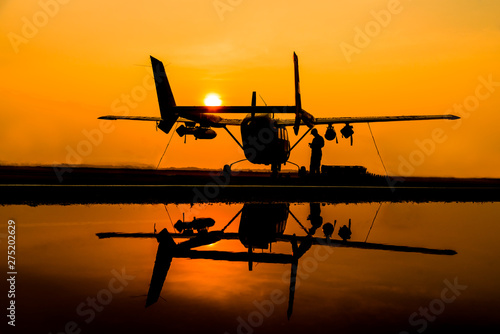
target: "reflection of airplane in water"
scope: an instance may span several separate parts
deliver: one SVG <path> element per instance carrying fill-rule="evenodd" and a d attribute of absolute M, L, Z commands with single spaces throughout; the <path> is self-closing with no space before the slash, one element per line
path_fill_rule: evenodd
<path fill-rule="evenodd" d="M 310 214 L 308 218 L 312 226 L 307 230 L 290 210 L 288 203 L 258 204 L 245 203 L 243 207 L 220 231 L 208 231 L 208 226 L 200 223 L 196 233 L 189 231 L 181 233 L 171 233 L 165 228 L 159 233 L 96 233 L 99 238 L 125 237 L 146 238 L 156 238 L 159 243 L 146 303 L 146 307 L 156 303 L 159 297 L 173 258 L 206 259 L 225 261 L 247 262 L 250 272 L 253 268 L 253 263 L 291 264 L 289 300 L 287 314 L 289 318 L 292 314 L 296 279 L 299 261 L 313 245 L 328 247 L 349 247 L 353 248 L 442 255 L 453 255 L 457 253 L 452 250 L 390 245 L 364 242 L 347 241 L 351 234 L 351 221 L 348 227 L 344 225 L 338 231 L 341 240 L 331 239 L 335 226 L 329 223 L 323 224 L 320 203 L 310 203 Z M 237 252 L 206 250 L 193 250 L 197 247 L 213 244 L 223 240 L 239 240 L 248 251 L 244 252 Z M 290 242 L 292 250 L 292 254 L 272 253 L 254 253 L 255 249 L 265 250 L 270 249 L 273 242 Z M 288 235 L 284 234 L 286 224 L 290 214 L 305 232 L 305 236 Z M 238 233 L 226 233 L 225 231 L 236 219 L 241 213 L 241 217 Z M 322 226 L 326 238 L 314 237 L 316 230 Z M 194 221 L 203 221 L 212 225 L 212 218 L 199 218 Z M 177 244 L 174 239 L 189 239 Z"/>

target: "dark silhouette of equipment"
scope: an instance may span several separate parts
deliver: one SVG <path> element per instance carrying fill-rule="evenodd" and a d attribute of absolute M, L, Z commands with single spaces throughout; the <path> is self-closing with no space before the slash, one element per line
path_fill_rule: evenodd
<path fill-rule="evenodd" d="M 325 223 L 323 226 L 323 232 L 326 238 L 331 238 L 332 235 L 334 231 L 334 226 L 330 223 Z"/>
<path fill-rule="evenodd" d="M 190 222 L 184 222 L 180 220 L 179 220 L 175 223 L 174 228 L 181 233 L 188 233 L 192 234 L 193 230 L 196 230 L 197 232 L 209 230 L 207 229 L 215 224 L 215 220 L 211 218 L 198 218 L 194 217 L 194 219 Z"/>
<path fill-rule="evenodd" d="M 324 136 L 326 140 L 331 141 L 334 139 L 336 139 L 336 143 L 338 143 L 338 141 L 336 133 L 334 127 L 333 128 L 332 124 L 329 124 L 327 128 Z"/>
<path fill-rule="evenodd" d="M 339 230 L 338 234 L 344 242 L 351 238 L 352 231 L 351 230 L 351 219 L 349 219 L 349 226 L 343 225 Z"/>
<path fill-rule="evenodd" d="M 217 133 L 213 130 L 212 129 L 199 126 L 188 126 L 180 125 L 176 130 L 176 131 L 180 137 L 182 137 L 188 135 L 192 135 L 197 139 L 214 139 L 217 135 Z"/>
<path fill-rule="evenodd" d="M 354 131 L 353 130 L 353 126 L 351 126 L 348 122 L 340 131 L 344 139 L 345 138 L 350 138 L 351 142 L 350 141 L 352 147 L 353 144 L 353 135 Z"/>

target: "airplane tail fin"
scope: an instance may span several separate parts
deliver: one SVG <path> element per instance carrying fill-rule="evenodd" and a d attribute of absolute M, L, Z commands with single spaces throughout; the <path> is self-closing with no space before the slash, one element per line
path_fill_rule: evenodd
<path fill-rule="evenodd" d="M 170 131 L 179 116 L 175 111 L 173 107 L 177 106 L 169 83 L 163 63 L 154 57 L 150 56 L 153 69 L 154 78 L 156 87 L 157 95 L 162 121 L 159 122 L 158 127 L 159 128 L 166 133 Z"/>

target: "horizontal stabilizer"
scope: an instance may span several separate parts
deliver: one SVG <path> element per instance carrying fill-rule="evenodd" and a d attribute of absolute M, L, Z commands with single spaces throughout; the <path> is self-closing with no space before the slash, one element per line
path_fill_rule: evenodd
<path fill-rule="evenodd" d="M 129 120 L 148 121 L 161 121 L 162 119 L 161 117 L 157 117 L 137 116 L 121 116 L 108 115 L 104 116 L 98 117 L 98 119 L 111 120 Z"/>

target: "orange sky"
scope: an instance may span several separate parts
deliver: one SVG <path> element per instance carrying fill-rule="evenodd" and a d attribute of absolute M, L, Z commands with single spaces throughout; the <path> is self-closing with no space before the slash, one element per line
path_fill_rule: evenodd
<path fill-rule="evenodd" d="M 415 175 L 500 177 L 500 132 L 496 129 L 500 116 L 500 36 L 498 18 L 500 3 L 487 1 L 369 0 L 307 3 L 303 1 L 234 1 L 225 0 L 142 2 L 133 3 L 85 1 L 29 0 L 20 2 L 3 1 L 0 7 L 0 70 L 0 164 L 34 164 L 77 163 L 97 165 L 115 165 L 156 166 L 170 137 L 162 132 L 155 132 L 154 123 L 117 121 L 105 134 L 97 117 L 112 113 L 125 104 L 119 100 L 126 94 L 133 98 L 128 108 L 131 115 L 159 116 L 155 91 L 150 89 L 149 54 L 163 60 L 178 105 L 201 105 L 207 93 L 218 92 L 225 105 L 250 105 L 251 91 L 255 90 L 271 105 L 294 105 L 292 51 L 299 55 L 303 108 L 317 117 L 454 113 L 453 106 L 464 105 L 461 122 L 437 121 L 391 124 L 371 124 L 381 154 L 390 174 Z M 243 153 L 225 132 L 219 130 L 217 138 L 211 141 L 188 139 L 187 145 L 176 134 L 162 162 L 161 167 L 194 167 L 217 168 L 243 158 Z M 343 140 L 336 144 L 329 141 L 323 151 L 323 164 L 364 164 L 371 172 L 384 173 L 366 124 L 355 125 L 354 146 Z M 309 165 L 309 137 L 292 152 L 290 160 L 301 165 Z M 90 145 L 85 133 L 102 133 Z M 79 150 L 86 153 L 75 157 L 67 152 Z M 239 167 L 264 167 L 242 162 Z"/>

